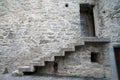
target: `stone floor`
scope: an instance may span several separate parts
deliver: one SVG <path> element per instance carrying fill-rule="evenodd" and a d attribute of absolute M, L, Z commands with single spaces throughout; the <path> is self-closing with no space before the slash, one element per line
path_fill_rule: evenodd
<path fill-rule="evenodd" d="M 104 78 L 100 79 L 89 78 L 85 78 L 73 77 L 62 77 L 48 76 L 33 76 L 35 75 L 31 76 L 27 76 L 19 77 L 14 77 L 10 75 L 12 74 L 6 74 L 4 75 L 0 75 L 0 80 L 110 80 L 108 79 L 102 79 Z"/>

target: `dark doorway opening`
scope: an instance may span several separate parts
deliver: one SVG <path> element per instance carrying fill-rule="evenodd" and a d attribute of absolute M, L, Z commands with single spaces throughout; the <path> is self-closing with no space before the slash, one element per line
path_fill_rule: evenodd
<path fill-rule="evenodd" d="M 115 54 L 116 63 L 117 69 L 119 80 L 120 80 L 120 47 L 118 48 L 114 48 Z"/>
<path fill-rule="evenodd" d="M 81 30 L 81 36 L 84 37 L 95 37 L 95 31 L 94 22 L 93 9 L 94 6 L 93 5 L 85 4 L 80 4 L 80 16 Z"/>

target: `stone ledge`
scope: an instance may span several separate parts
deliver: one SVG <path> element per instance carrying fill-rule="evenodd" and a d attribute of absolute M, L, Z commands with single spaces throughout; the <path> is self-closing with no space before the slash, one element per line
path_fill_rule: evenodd
<path fill-rule="evenodd" d="M 31 72 L 35 71 L 34 68 L 35 67 L 29 66 L 20 66 L 18 67 L 19 71 L 25 72 L 23 71 L 30 71 L 28 72 L 32 71 Z"/>
<path fill-rule="evenodd" d="M 91 37 L 81 37 L 82 40 L 86 42 L 98 42 L 109 43 L 110 41 L 110 39 L 108 38 L 103 38 Z"/>

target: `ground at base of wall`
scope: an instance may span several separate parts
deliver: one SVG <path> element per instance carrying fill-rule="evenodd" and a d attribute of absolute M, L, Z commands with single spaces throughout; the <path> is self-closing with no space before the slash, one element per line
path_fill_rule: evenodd
<path fill-rule="evenodd" d="M 29 76 L 15 77 L 11 76 L 11 74 L 7 74 L 3 75 L 0 75 L 0 80 L 109 80 L 111 79 L 101 78 L 98 79 L 94 78 L 87 78 L 73 77 L 63 77 L 49 76 Z"/>

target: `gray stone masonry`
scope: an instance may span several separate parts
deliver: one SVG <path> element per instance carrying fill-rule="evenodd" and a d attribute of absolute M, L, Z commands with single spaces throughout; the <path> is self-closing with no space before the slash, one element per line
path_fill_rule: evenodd
<path fill-rule="evenodd" d="M 118 43 L 120 42 L 120 0 L 0 0 L 0 73 L 4 73 L 6 69 L 9 74 L 11 74 L 23 76 L 24 72 L 35 72 L 36 70 L 35 66 L 39 66 L 39 70 L 35 73 L 42 74 L 64 76 L 70 76 L 75 77 L 73 76 L 86 77 L 91 77 L 93 78 L 84 80 L 105 80 L 109 79 L 114 75 L 111 69 L 110 58 L 109 45 L 115 42 Z M 80 8 L 80 4 L 85 4 L 94 5 L 93 10 L 94 21 L 95 31 L 95 37 L 82 37 L 81 31 Z M 91 62 L 91 52 L 99 53 L 100 54 L 98 62 Z M 1 74 L 0 79 L 7 80 L 7 78 L 1 78 L 6 76 Z M 22 78 L 20 78 L 14 78 L 14 79 L 18 80 Z M 99 78 L 101 79 L 94 79 Z"/>

